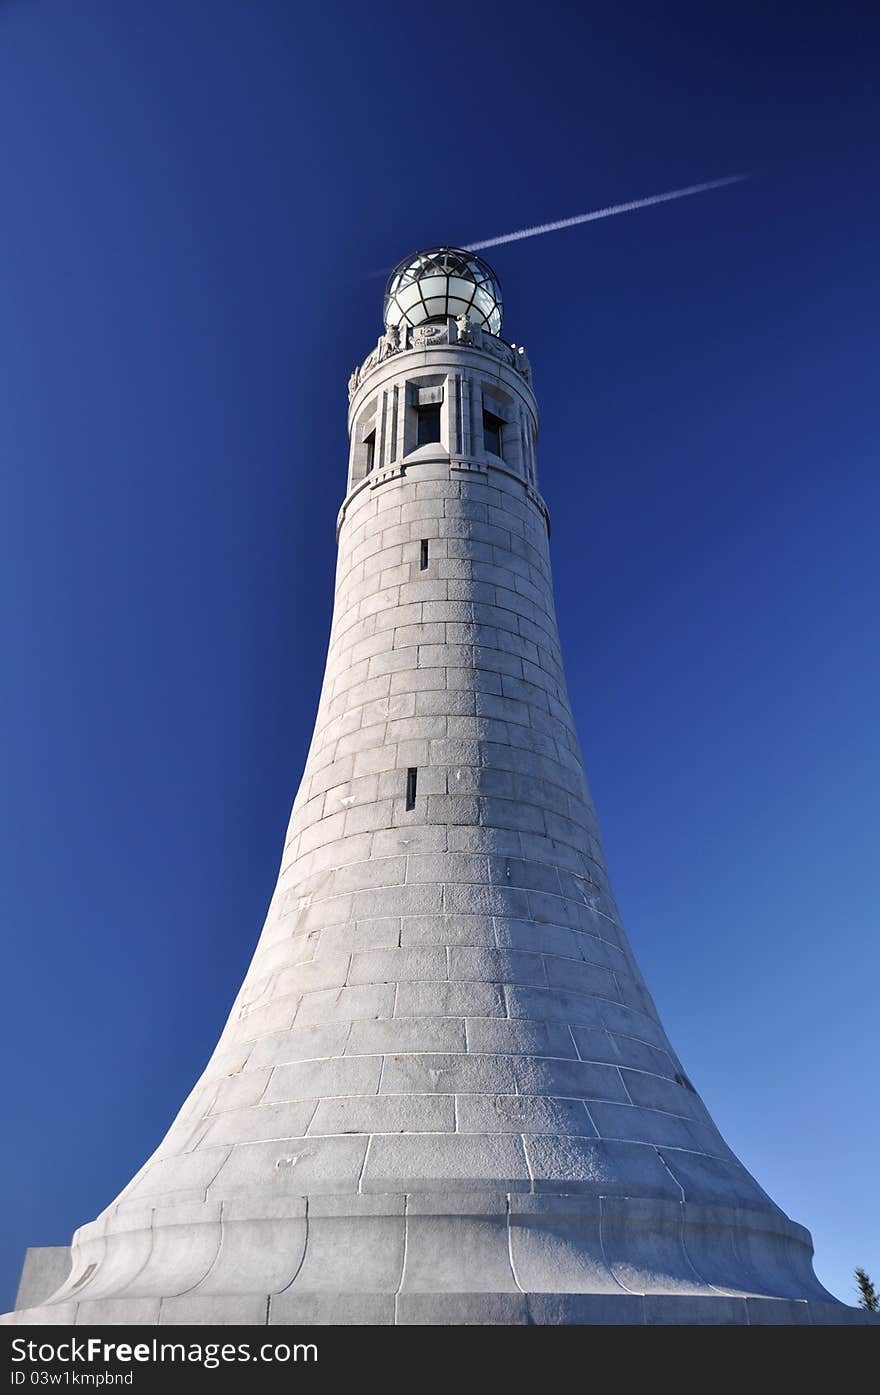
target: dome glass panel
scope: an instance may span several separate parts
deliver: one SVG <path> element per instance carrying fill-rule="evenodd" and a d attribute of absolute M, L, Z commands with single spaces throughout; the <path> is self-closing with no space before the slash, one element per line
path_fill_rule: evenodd
<path fill-rule="evenodd" d="M 395 268 L 387 282 L 384 305 L 385 325 L 418 325 L 429 321 L 466 314 L 470 322 L 498 335 L 502 322 L 502 302 L 500 285 L 494 272 L 480 257 L 461 249 L 441 247 L 415 253 Z"/>

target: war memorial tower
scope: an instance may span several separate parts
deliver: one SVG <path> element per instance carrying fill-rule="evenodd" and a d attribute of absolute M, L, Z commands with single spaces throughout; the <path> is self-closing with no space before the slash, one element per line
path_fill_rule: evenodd
<path fill-rule="evenodd" d="M 68 1279 L 5 1320 L 29 1323 L 752 1323 L 861 1321 L 814 1278 L 810 1234 L 785 1216 L 726 1146 L 669 1042 L 618 919 L 567 693 L 552 595 L 548 511 L 537 486 L 538 411 L 527 354 L 503 339 L 499 280 L 478 256 L 438 247 L 404 261 L 387 282 L 384 335 L 349 380 L 350 464 L 339 518 L 335 606 L 318 715 L 265 926 L 215 1052 L 159 1147 L 105 1212 L 75 1233 Z"/>

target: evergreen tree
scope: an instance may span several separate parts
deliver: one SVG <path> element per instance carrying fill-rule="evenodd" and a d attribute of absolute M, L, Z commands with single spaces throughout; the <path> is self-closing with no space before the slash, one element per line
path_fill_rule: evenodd
<path fill-rule="evenodd" d="M 864 1269 L 857 1267 L 854 1272 L 860 1294 L 859 1307 L 874 1312 L 880 1312 L 880 1297 L 877 1293 L 873 1283 Z"/>

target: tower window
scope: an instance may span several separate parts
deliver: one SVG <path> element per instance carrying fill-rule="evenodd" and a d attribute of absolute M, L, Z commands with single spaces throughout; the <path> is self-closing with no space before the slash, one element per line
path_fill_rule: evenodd
<path fill-rule="evenodd" d="M 502 436 L 503 422 L 491 412 L 484 410 L 483 415 L 483 432 L 484 446 L 487 451 L 502 458 Z"/>
<path fill-rule="evenodd" d="M 405 807 L 408 812 L 415 809 L 417 785 L 417 768 L 408 768 L 407 772 L 406 787 L 406 796 Z"/>
<path fill-rule="evenodd" d="M 365 457 L 366 464 L 365 469 L 366 476 L 373 471 L 375 463 L 375 454 L 376 434 L 375 429 L 364 439 Z"/>
<path fill-rule="evenodd" d="M 440 403 L 421 406 L 417 409 L 418 418 L 417 441 L 417 446 L 441 441 Z"/>
<path fill-rule="evenodd" d="M 420 547 L 420 569 L 423 570 L 427 569 L 428 563 L 428 539 L 422 539 Z"/>

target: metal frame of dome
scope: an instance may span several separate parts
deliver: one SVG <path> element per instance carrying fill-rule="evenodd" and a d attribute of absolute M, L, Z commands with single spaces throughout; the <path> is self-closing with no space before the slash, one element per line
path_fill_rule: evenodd
<path fill-rule="evenodd" d="M 386 325 L 415 325 L 465 313 L 470 320 L 497 335 L 501 329 L 503 309 L 499 280 L 491 267 L 479 257 L 465 250 L 445 246 L 418 251 L 398 264 L 389 276 L 384 297 L 384 317 Z"/>

